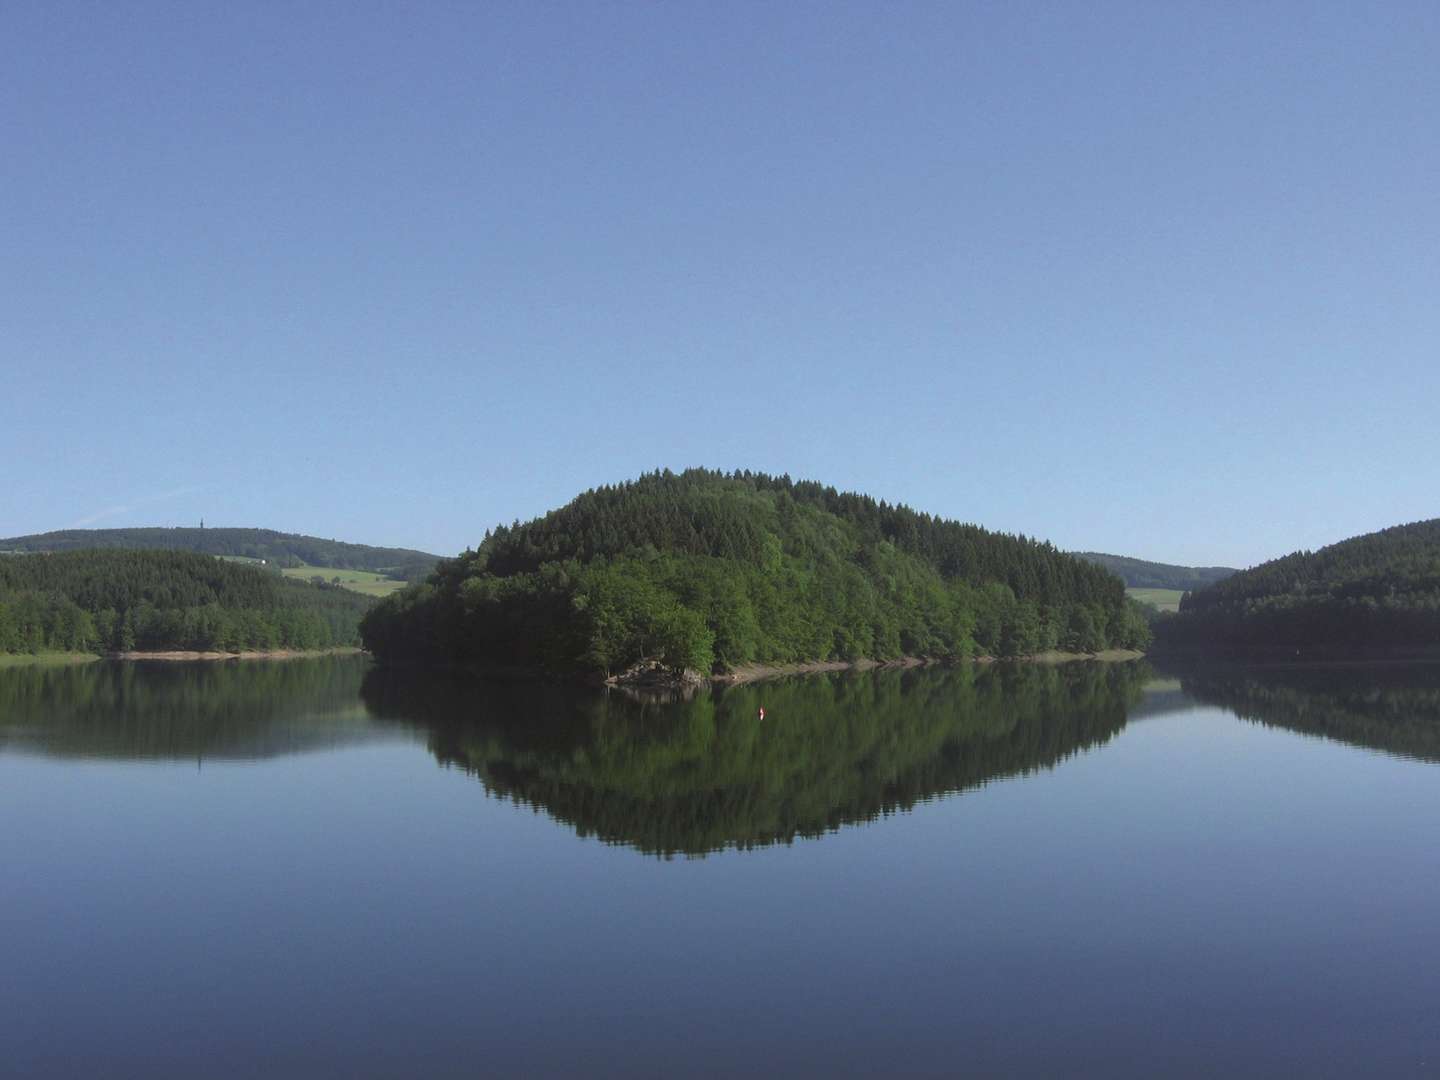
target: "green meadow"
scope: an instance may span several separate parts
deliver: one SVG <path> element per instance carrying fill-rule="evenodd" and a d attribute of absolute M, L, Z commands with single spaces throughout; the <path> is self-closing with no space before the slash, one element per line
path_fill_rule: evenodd
<path fill-rule="evenodd" d="M 308 581 L 317 576 L 330 583 L 337 583 L 342 587 L 371 597 L 384 597 L 403 588 L 405 583 L 371 571 L 310 566 L 283 568 L 282 574 L 287 577 Z"/>
<path fill-rule="evenodd" d="M 1126 595 L 1140 602 L 1151 606 L 1162 612 L 1178 612 L 1180 600 L 1183 594 L 1182 590 L 1158 588 L 1126 588 Z"/>

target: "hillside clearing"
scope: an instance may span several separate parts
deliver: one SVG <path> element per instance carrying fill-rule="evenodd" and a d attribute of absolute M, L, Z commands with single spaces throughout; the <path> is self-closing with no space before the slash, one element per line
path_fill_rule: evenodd
<path fill-rule="evenodd" d="M 1153 607 L 1162 612 L 1178 612 L 1180 600 L 1184 594 L 1184 590 L 1157 588 L 1126 588 L 1126 594 L 1131 598 Z"/>
<path fill-rule="evenodd" d="M 306 582 L 317 576 L 329 583 L 337 583 L 343 588 L 372 597 L 384 597 L 405 587 L 405 582 L 390 579 L 381 574 L 369 571 L 311 566 L 283 568 L 282 575 Z"/>

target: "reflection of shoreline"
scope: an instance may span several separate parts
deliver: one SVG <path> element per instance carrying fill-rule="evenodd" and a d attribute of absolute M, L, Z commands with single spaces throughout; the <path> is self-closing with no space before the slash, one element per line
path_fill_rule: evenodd
<path fill-rule="evenodd" d="M 977 656 L 959 661 L 907 656 L 885 661 L 862 658 L 851 661 L 811 661 L 786 664 L 747 664 L 719 674 L 705 675 L 689 670 L 679 674 L 650 659 L 614 676 L 603 677 L 598 673 L 563 676 L 541 667 L 491 666 L 457 662 L 419 663 L 411 661 L 389 661 L 378 664 L 379 668 L 398 677 L 420 678 L 429 677 L 568 688 L 619 689 L 652 700 L 680 696 L 689 697 L 702 690 L 802 676 L 922 668 L 954 670 L 1016 665 L 1054 666 L 1089 663 L 1128 663 L 1147 659 L 1147 653 L 1130 650 L 1107 650 L 1096 653 L 1073 653 L 1053 650 L 1042 653 L 1012 657 Z"/>
<path fill-rule="evenodd" d="M 815 662 L 780 665 L 749 664 L 710 678 L 709 682 L 721 685 L 734 685 L 798 674 L 812 674 L 845 671 L 860 671 L 902 669 L 920 667 L 955 667 L 964 664 L 907 656 L 896 660 L 880 661 L 863 658 L 852 662 L 838 661 Z M 1108 650 L 1098 653 L 1075 653 L 1052 650 L 1047 652 L 1018 657 L 1000 658 L 989 656 L 976 657 L 967 662 L 984 665 L 1003 663 L 1063 664 L 1089 661 L 1110 662 L 1127 662 L 1144 658 L 1144 653 L 1131 650 Z"/>
<path fill-rule="evenodd" d="M 254 760 L 395 737 L 393 729 L 373 723 L 358 696 L 367 661 L 356 656 L 323 656 L 268 664 L 114 662 L 99 660 L 87 663 L 15 666 L 0 670 L 0 751 L 60 758 L 151 761 Z"/>
<path fill-rule="evenodd" d="M 1162 642 L 1155 644 L 1147 655 L 1154 662 L 1167 668 L 1192 667 L 1317 667 L 1376 666 L 1390 664 L 1419 664 L 1440 662 L 1440 645 L 1398 646 L 1367 646 L 1351 644 L 1294 646 L 1275 644 L 1239 644 L 1167 645 Z"/>
<path fill-rule="evenodd" d="M 334 656 L 362 655 L 365 651 L 357 647 L 336 647 L 316 650 L 254 650 L 238 652 L 172 650 L 166 651 L 115 651 L 104 653 L 68 653 L 0 654 L 0 668 L 92 663 L 98 661 L 147 662 L 153 661 L 180 662 L 235 660 L 283 660 L 310 659 Z"/>
<path fill-rule="evenodd" d="M 1118 735 L 1150 672 L 1144 664 L 976 665 L 843 672 L 699 689 L 688 697 L 411 676 L 380 668 L 367 673 L 363 694 L 375 716 L 421 730 L 437 762 L 477 777 L 489 795 L 535 807 L 583 835 L 664 857 L 759 847 L 815 836 L 995 781 L 1049 769 Z"/>
<path fill-rule="evenodd" d="M 1024 656 L 1001 658 L 986 655 L 959 661 L 907 656 L 885 661 L 862 658 L 851 661 L 811 661 L 786 664 L 745 664 L 722 673 L 705 676 L 693 671 L 678 673 L 665 668 L 655 661 L 646 661 L 609 678 L 579 679 L 580 684 L 616 688 L 654 700 L 665 694 L 691 696 L 702 687 L 735 686 L 794 676 L 918 668 L 957 668 L 969 665 L 1018 664 L 1050 665 L 1083 662 L 1120 663 L 1143 659 L 1145 654 L 1138 651 L 1117 649 L 1093 653 L 1074 653 L 1055 650 Z M 480 670 L 471 673 L 478 677 L 516 677 L 551 682 L 542 672 L 487 672 Z"/>
<path fill-rule="evenodd" d="M 1184 691 L 1202 703 L 1227 709 L 1243 720 L 1419 761 L 1440 762 L 1440 663 L 1393 660 L 1377 663 L 1370 662 L 1197 666 L 1178 669 Z"/>

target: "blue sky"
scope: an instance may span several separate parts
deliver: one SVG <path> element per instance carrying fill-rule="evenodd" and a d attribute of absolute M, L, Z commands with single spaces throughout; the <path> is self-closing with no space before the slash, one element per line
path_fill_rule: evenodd
<path fill-rule="evenodd" d="M 243 524 L 451 553 L 477 542 L 489 525 L 542 514 L 587 487 L 687 464 L 786 472 L 1062 545 L 1179 562 L 1242 565 L 1440 512 L 1440 4 L 1268 3 L 72 4 L 7 0 L 0 20 L 0 536 L 81 525 Z"/>

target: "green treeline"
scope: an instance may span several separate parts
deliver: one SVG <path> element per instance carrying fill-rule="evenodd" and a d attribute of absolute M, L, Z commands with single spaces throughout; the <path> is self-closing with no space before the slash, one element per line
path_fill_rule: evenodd
<path fill-rule="evenodd" d="M 787 477 L 694 470 L 649 474 L 636 481 L 586 492 L 565 507 L 530 523 L 497 529 L 475 550 L 442 564 L 426 582 L 382 600 L 361 623 L 366 646 L 382 659 L 609 674 L 649 657 L 675 669 L 725 670 L 756 662 L 1028 655 L 1054 648 L 1090 653 L 1109 647 L 1143 647 L 1149 636 L 1143 613 L 1125 601 L 1122 582 L 1102 569 L 1035 540 L 1003 535 Z"/>
<path fill-rule="evenodd" d="M 543 810 L 580 834 L 664 856 L 787 843 L 913 807 L 919 802 L 1047 768 L 1116 736 L 1152 672 L 1144 663 L 1059 665 L 1003 665 L 848 672 L 702 691 L 691 699 L 655 704 L 619 691 L 591 691 L 562 685 L 502 683 L 376 668 L 367 674 L 362 693 L 373 715 L 421 729 L 437 762 L 473 773 L 490 794 Z"/>
<path fill-rule="evenodd" d="M 159 650 L 235 651 L 277 649 L 309 649 L 358 644 L 358 623 L 370 600 L 344 590 L 288 580 L 252 567 L 194 553 L 163 551 L 88 550 L 53 554 L 0 557 L 0 653 L 56 651 Z"/>
<path fill-rule="evenodd" d="M 264 560 L 276 568 L 308 566 L 378 572 L 399 580 L 418 580 L 432 571 L 439 557 L 411 549 L 377 547 L 255 528 L 156 527 L 60 531 L 0 539 L 0 552 L 30 553 L 106 549 L 190 551 L 210 555 Z"/>
<path fill-rule="evenodd" d="M 1429 649 L 1440 645 L 1440 518 L 1396 527 L 1338 543 L 1312 553 L 1303 551 L 1269 562 L 1182 597 L 1179 616 L 1158 621 L 1155 629 L 1164 647 L 1182 649 L 1298 649 L 1302 650 Z"/>

